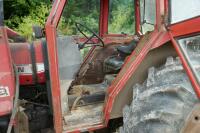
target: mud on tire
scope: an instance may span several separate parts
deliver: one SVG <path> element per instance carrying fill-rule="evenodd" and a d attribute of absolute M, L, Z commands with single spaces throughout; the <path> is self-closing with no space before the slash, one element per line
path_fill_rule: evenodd
<path fill-rule="evenodd" d="M 149 69 L 148 77 L 146 81 L 142 85 L 136 84 L 133 88 L 133 100 L 130 106 L 125 106 L 123 110 L 123 127 L 119 128 L 121 133 L 179 133 L 184 125 L 184 122 L 188 115 L 191 111 L 195 103 L 197 103 L 197 98 L 186 74 L 184 71 L 180 61 L 178 58 L 175 59 L 171 57 L 168 57 L 165 65 L 157 69 L 153 67 Z"/>

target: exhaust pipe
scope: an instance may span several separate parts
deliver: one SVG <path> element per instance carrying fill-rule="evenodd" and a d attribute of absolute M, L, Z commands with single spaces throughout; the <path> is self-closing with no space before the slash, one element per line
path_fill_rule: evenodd
<path fill-rule="evenodd" d="M 3 7 L 3 0 L 0 0 L 0 26 L 3 26 L 4 17 L 4 13 L 3 10 L 4 12 Z"/>

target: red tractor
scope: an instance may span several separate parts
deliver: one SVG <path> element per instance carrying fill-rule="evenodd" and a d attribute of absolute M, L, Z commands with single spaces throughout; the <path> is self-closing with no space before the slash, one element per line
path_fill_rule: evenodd
<path fill-rule="evenodd" d="M 0 22 L 1 26 L 0 31 L 0 118 L 0 132 L 35 132 L 39 131 L 44 132 L 49 132 L 44 128 L 48 128 L 51 124 L 51 114 L 53 117 L 53 131 L 56 133 L 93 131 L 107 127 L 122 133 L 177 133 L 181 132 L 188 133 L 195 133 L 199 132 L 200 108 L 199 104 L 200 92 L 200 24 L 200 0 L 182 0 L 181 2 L 176 0 L 133 0 L 135 13 L 131 15 L 135 17 L 134 23 L 135 34 L 111 34 L 109 31 L 109 22 L 110 6 L 114 0 L 100 0 L 99 25 L 98 34 L 87 26 L 81 23 L 75 22 L 76 29 L 84 36 L 60 36 L 57 31 L 58 24 L 65 6 L 69 6 L 67 0 L 55 0 L 53 6 L 45 26 L 45 33 L 46 37 L 30 43 L 26 42 L 20 35 L 3 25 L 3 6 L 0 7 Z M 90 46 L 91 48 L 86 57 L 82 60 L 80 50 Z M 36 27 L 36 37 L 40 37 L 43 33 Z M 90 37 L 85 32 L 93 34 Z"/>

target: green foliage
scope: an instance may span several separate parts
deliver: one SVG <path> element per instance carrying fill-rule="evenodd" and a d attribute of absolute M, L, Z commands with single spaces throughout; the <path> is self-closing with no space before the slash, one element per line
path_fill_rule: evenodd
<path fill-rule="evenodd" d="M 9 27 L 13 29 L 18 32 L 24 36 L 29 40 L 31 39 L 32 35 L 32 26 L 34 25 L 38 25 L 42 27 L 44 27 L 44 26 L 46 19 L 48 16 L 50 8 L 50 2 L 48 2 L 44 0 L 42 2 L 38 0 L 20 0 L 14 1 L 10 0 L 12 1 L 4 2 L 5 8 L 5 24 Z M 17 12 L 7 12 L 10 11 L 10 8 L 16 11 Z M 11 5 L 9 8 L 8 5 L 11 4 Z"/>
<path fill-rule="evenodd" d="M 134 24 L 134 1 L 132 0 L 125 0 L 127 1 L 121 0 L 112 0 L 110 12 L 109 21 L 109 32 L 114 33 L 120 33 L 122 32 L 127 33 L 131 33 L 133 34 L 135 30 Z"/>
<path fill-rule="evenodd" d="M 98 25 L 100 9 L 100 1 L 96 0 L 83 0 L 85 1 L 77 0 L 68 0 L 67 6 L 65 8 L 62 15 L 61 21 L 59 24 L 59 28 L 58 28 L 61 33 L 67 35 L 73 35 L 78 34 L 78 33 L 75 26 L 75 22 L 79 22 L 89 27 L 97 33 L 98 33 L 98 29 L 99 25 Z"/>
<path fill-rule="evenodd" d="M 38 25 L 42 27 L 44 27 L 45 22 L 49 12 L 49 7 L 47 5 L 41 4 L 38 9 L 37 7 L 36 10 L 32 10 L 28 16 L 23 17 L 23 20 L 22 21 L 15 30 L 17 31 L 26 37 L 30 40 L 32 35 L 32 26 L 34 25 Z"/>
<path fill-rule="evenodd" d="M 30 40 L 32 36 L 32 25 L 39 25 L 43 27 L 48 16 L 51 6 L 50 0 L 10 0 L 8 1 L 4 1 L 5 15 L 5 24 L 9 27 L 17 31 L 26 37 Z M 58 26 L 58 33 L 66 35 L 73 35 L 78 34 L 76 27 L 74 22 L 79 22 L 84 24 L 93 30 L 98 33 L 99 24 L 100 6 L 100 0 L 68 0 L 67 6 L 65 8 L 62 15 L 61 20 Z M 109 26 L 109 32 L 114 33 L 122 33 L 120 32 L 129 33 L 134 33 L 134 4 L 133 0 L 110 0 Z"/>
<path fill-rule="evenodd" d="M 74 22 L 79 22 L 84 24 L 89 27 L 97 33 L 98 33 L 99 24 L 100 6 L 100 1 L 98 0 L 83 0 L 85 1 L 77 0 L 68 0 L 68 5 L 65 9 L 62 16 L 62 20 L 59 25 L 59 31 L 63 34 L 67 35 L 71 35 L 78 34 L 77 30 L 76 30 Z M 110 0 L 110 4 L 109 23 L 109 27 L 108 31 L 111 33 L 121 33 L 121 32 L 134 34 L 135 29 L 134 22 L 134 0 Z"/>

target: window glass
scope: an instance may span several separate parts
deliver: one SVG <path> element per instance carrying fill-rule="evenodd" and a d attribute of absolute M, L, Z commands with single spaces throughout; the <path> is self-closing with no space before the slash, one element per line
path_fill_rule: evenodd
<path fill-rule="evenodd" d="M 134 34 L 135 30 L 135 22 L 134 15 L 135 17 L 134 10 L 134 0 L 110 0 L 109 3 L 109 17 L 108 28 L 108 32 L 111 33 L 122 34 L 120 33 Z"/>
<path fill-rule="evenodd" d="M 100 4 L 100 0 L 68 0 L 63 12 L 62 15 L 61 19 L 58 26 L 58 33 L 60 34 L 69 35 L 73 35 L 80 34 L 76 28 L 75 23 L 76 22 L 78 22 L 85 25 L 95 32 L 98 33 L 99 25 Z M 89 34 L 90 34 L 87 30 L 83 28 L 82 30 Z"/>
<path fill-rule="evenodd" d="M 156 0 L 140 0 L 140 9 L 141 25 L 141 30 L 144 35 L 147 31 L 151 31 L 154 30 L 154 27 L 156 19 Z"/>
<path fill-rule="evenodd" d="M 200 35 L 196 36 L 180 39 L 178 41 L 179 44 L 181 49 L 183 52 L 187 60 L 189 65 L 193 72 L 196 77 L 196 79 L 197 79 L 199 83 L 200 81 L 200 72 L 199 74 L 200 62 L 199 58 L 200 52 Z"/>
<path fill-rule="evenodd" d="M 171 23 L 175 23 L 191 18 L 195 17 L 200 15 L 200 0 L 180 0 L 182 1 L 178 0 L 171 0 Z"/>

